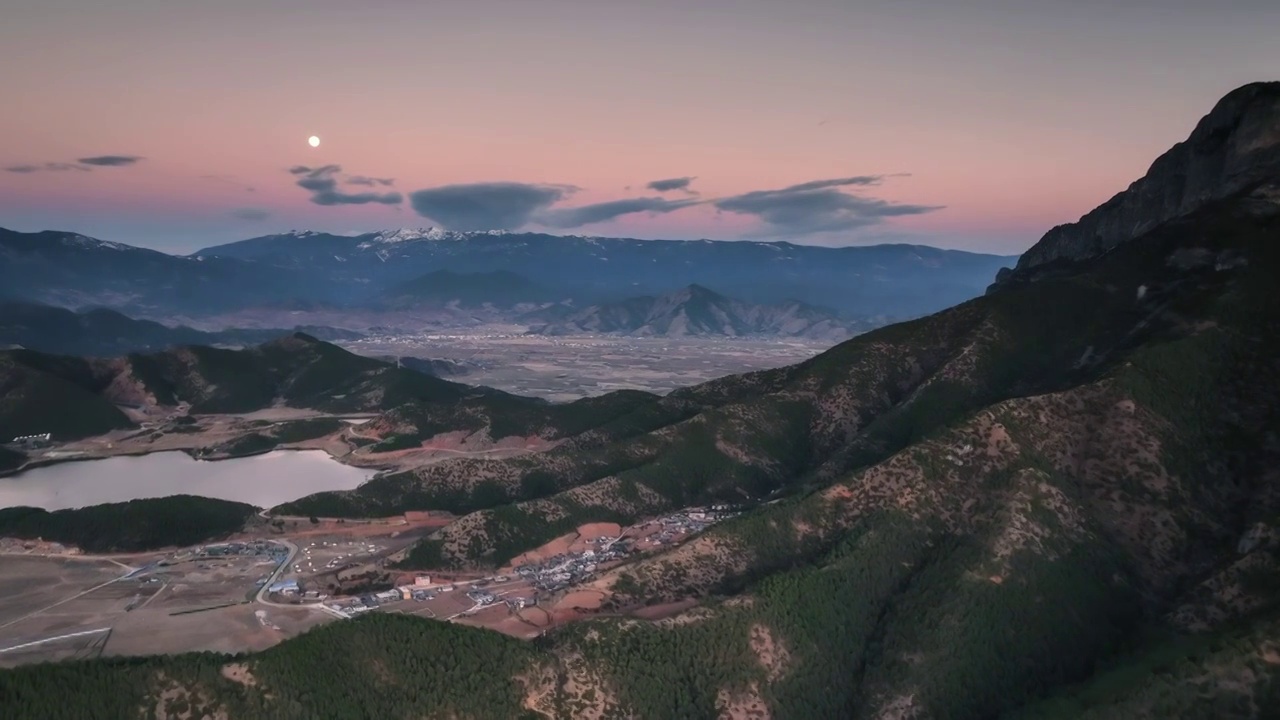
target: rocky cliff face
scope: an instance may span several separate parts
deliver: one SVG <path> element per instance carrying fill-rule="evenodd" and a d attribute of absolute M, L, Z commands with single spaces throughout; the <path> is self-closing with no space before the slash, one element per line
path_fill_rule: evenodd
<path fill-rule="evenodd" d="M 1036 268 L 1058 260 L 1075 261 L 1097 256 L 1166 222 L 1185 215 L 1213 201 L 1229 197 L 1249 196 L 1258 212 L 1280 212 L 1280 81 L 1248 84 L 1227 94 L 1198 124 L 1187 140 L 1178 144 L 1155 160 L 1146 175 L 1075 223 L 1055 227 L 1021 257 L 1014 270 L 1000 270 L 995 287 L 1012 280 L 1031 278 Z"/>

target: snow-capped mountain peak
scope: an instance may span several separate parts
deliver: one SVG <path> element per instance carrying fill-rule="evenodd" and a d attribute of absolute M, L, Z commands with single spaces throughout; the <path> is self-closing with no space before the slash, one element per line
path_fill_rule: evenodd
<path fill-rule="evenodd" d="M 425 239 L 432 240 L 441 239 L 445 236 L 446 232 L 435 228 L 402 228 L 393 230 L 385 230 L 375 233 L 370 242 L 385 243 L 395 243 Z"/>
<path fill-rule="evenodd" d="M 129 246 L 118 243 L 91 238 L 80 234 L 72 234 L 62 238 L 63 244 L 68 245 L 91 249 L 96 248 L 109 249 L 119 251 L 134 249 Z"/>

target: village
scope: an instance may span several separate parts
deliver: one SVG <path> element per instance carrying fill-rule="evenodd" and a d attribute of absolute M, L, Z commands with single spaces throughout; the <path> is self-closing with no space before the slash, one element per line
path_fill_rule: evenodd
<path fill-rule="evenodd" d="M 389 573 L 397 582 L 351 595 L 326 592 L 325 579 L 384 565 L 374 557 L 386 549 L 371 542 L 336 544 L 318 540 L 302 547 L 289 568 L 289 576 L 269 585 L 264 600 L 281 605 L 313 605 L 338 618 L 351 618 L 374 610 L 411 613 L 442 620 L 461 620 L 474 617 L 491 608 L 506 609 L 506 615 L 557 601 L 575 589 L 597 578 L 599 572 L 616 566 L 631 556 L 676 543 L 738 513 L 736 509 L 723 504 L 707 508 L 691 508 L 626 528 L 602 523 L 584 526 L 575 534 L 516 558 L 509 566 L 489 575 L 458 573 Z M 315 564 L 328 557 L 318 569 Z"/>
<path fill-rule="evenodd" d="M 604 572 L 633 558 L 677 543 L 738 513 L 735 507 L 690 508 L 626 527 L 611 523 L 591 523 L 513 559 L 502 568 L 488 572 L 414 571 L 398 567 L 396 560 L 423 535 L 445 520 L 433 517 L 362 523 L 301 524 L 293 531 L 270 536 L 252 535 L 161 553 L 87 555 L 76 549 L 42 541 L 9 541 L 0 544 L 6 558 L 1 580 L 20 581 L 21 589 L 0 615 L 0 666 L 75 657 L 201 650 L 233 652 L 264 648 L 322 623 L 353 618 L 369 612 L 395 612 L 492 629 L 527 639 L 600 610 L 609 593 L 594 584 Z"/>

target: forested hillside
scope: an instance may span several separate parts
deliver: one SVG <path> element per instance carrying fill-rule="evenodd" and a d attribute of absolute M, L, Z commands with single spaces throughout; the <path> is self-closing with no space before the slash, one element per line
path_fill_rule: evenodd
<path fill-rule="evenodd" d="M 504 460 L 459 459 L 379 478 L 351 492 L 319 494 L 286 506 L 288 512 L 356 516 L 445 508 L 462 516 L 418 543 L 403 563 L 413 569 L 493 567 L 586 521 L 633 521 L 677 508 L 724 500 L 749 509 L 672 548 L 635 557 L 586 581 L 607 598 L 599 616 L 548 632 L 532 643 L 418 618 L 385 616 L 335 623 L 255 656 L 117 660 L 33 667 L 0 673 L 0 694 L 19 717 L 442 717 L 867 719 L 1270 718 L 1280 706 L 1280 298 L 1280 165 L 1268 165 L 1231 191 L 1185 196 L 1182 176 L 1157 163 L 1164 179 L 1107 203 L 1123 220 L 1052 232 L 1045 239 L 1074 243 L 977 299 L 931 316 L 867 333 L 797 366 L 722 379 L 667 395 L 615 394 L 563 407 L 509 400 L 511 412 L 477 416 L 467 403 L 408 399 L 375 422 L 425 436 L 465 421 L 496 437 L 546 424 L 555 449 Z M 1280 118 L 1280 83 L 1235 92 L 1194 132 L 1197 168 L 1235 168 L 1255 156 L 1275 162 Z M 1130 210 L 1154 203 L 1162 213 L 1134 226 Z M 1105 226 L 1114 232 L 1090 245 L 1088 227 Z M 667 610 L 663 620 L 638 620 L 635 611 Z M 673 615 L 672 601 L 698 602 Z"/>
<path fill-rule="evenodd" d="M 14 507 L 0 509 L 0 537 L 43 540 L 76 547 L 89 553 L 136 552 L 168 547 L 183 547 L 223 537 L 241 530 L 257 509 L 247 504 L 187 495 L 175 495 L 167 497 L 143 499 L 49 512 L 40 508 Z"/>

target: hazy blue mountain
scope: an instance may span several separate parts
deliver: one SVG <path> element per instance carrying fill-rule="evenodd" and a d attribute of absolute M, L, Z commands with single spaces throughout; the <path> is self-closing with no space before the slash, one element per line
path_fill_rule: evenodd
<path fill-rule="evenodd" d="M 70 307 L 101 305 L 125 310 L 142 308 L 186 312 L 210 312 L 292 298 L 308 292 L 308 284 L 295 274 L 276 267 L 229 258 L 186 258 L 112 242 L 102 241 L 71 232 L 51 231 L 23 233 L 0 228 L 0 286 L 11 297 Z"/>
<path fill-rule="evenodd" d="M 268 264 L 317 279 L 317 287 L 330 287 L 346 301 L 361 301 L 360 294 L 376 287 L 382 292 L 439 269 L 460 273 L 514 272 L 563 297 L 572 297 L 589 304 L 631 296 L 659 294 L 674 286 L 700 284 L 756 304 L 794 300 L 832 308 L 861 317 L 917 315 L 935 311 L 982 293 L 1000 267 L 1012 266 L 1017 258 L 907 245 L 830 248 L 798 245 L 786 242 L 737 242 L 644 240 L 495 232 L 471 233 L 432 230 L 394 230 L 349 237 L 310 232 L 296 232 L 266 236 L 200 250 L 192 257 L 234 259 Z"/>
<path fill-rule="evenodd" d="M 1000 268 L 1012 266 L 1016 258 L 906 245 L 829 248 L 770 242 L 658 241 L 519 233 L 467 233 L 397 230 L 348 237 L 303 231 L 262 237 L 205 249 L 185 258 L 65 232 L 22 233 L 0 229 L 0 284 L 11 297 L 74 308 L 102 306 L 155 317 L 164 313 L 207 314 L 247 308 L 382 307 L 399 292 L 437 303 L 443 295 L 470 303 L 505 307 L 527 301 L 553 302 L 571 299 L 583 306 L 643 295 L 658 295 L 674 287 L 698 283 L 749 303 L 774 304 L 792 301 L 831 308 L 855 319 L 918 317 L 981 294 Z"/>
<path fill-rule="evenodd" d="M 293 332 L 303 332 L 324 340 L 356 339 L 362 337 L 359 333 L 331 328 L 306 326 L 289 329 L 233 329 L 217 332 L 206 332 L 183 326 L 171 327 L 154 321 L 134 319 L 114 310 L 103 308 L 94 308 L 78 312 L 58 307 L 33 303 L 0 301 L 0 347 L 17 346 L 48 353 L 101 356 L 160 350 L 177 345 L 256 345 Z"/>

